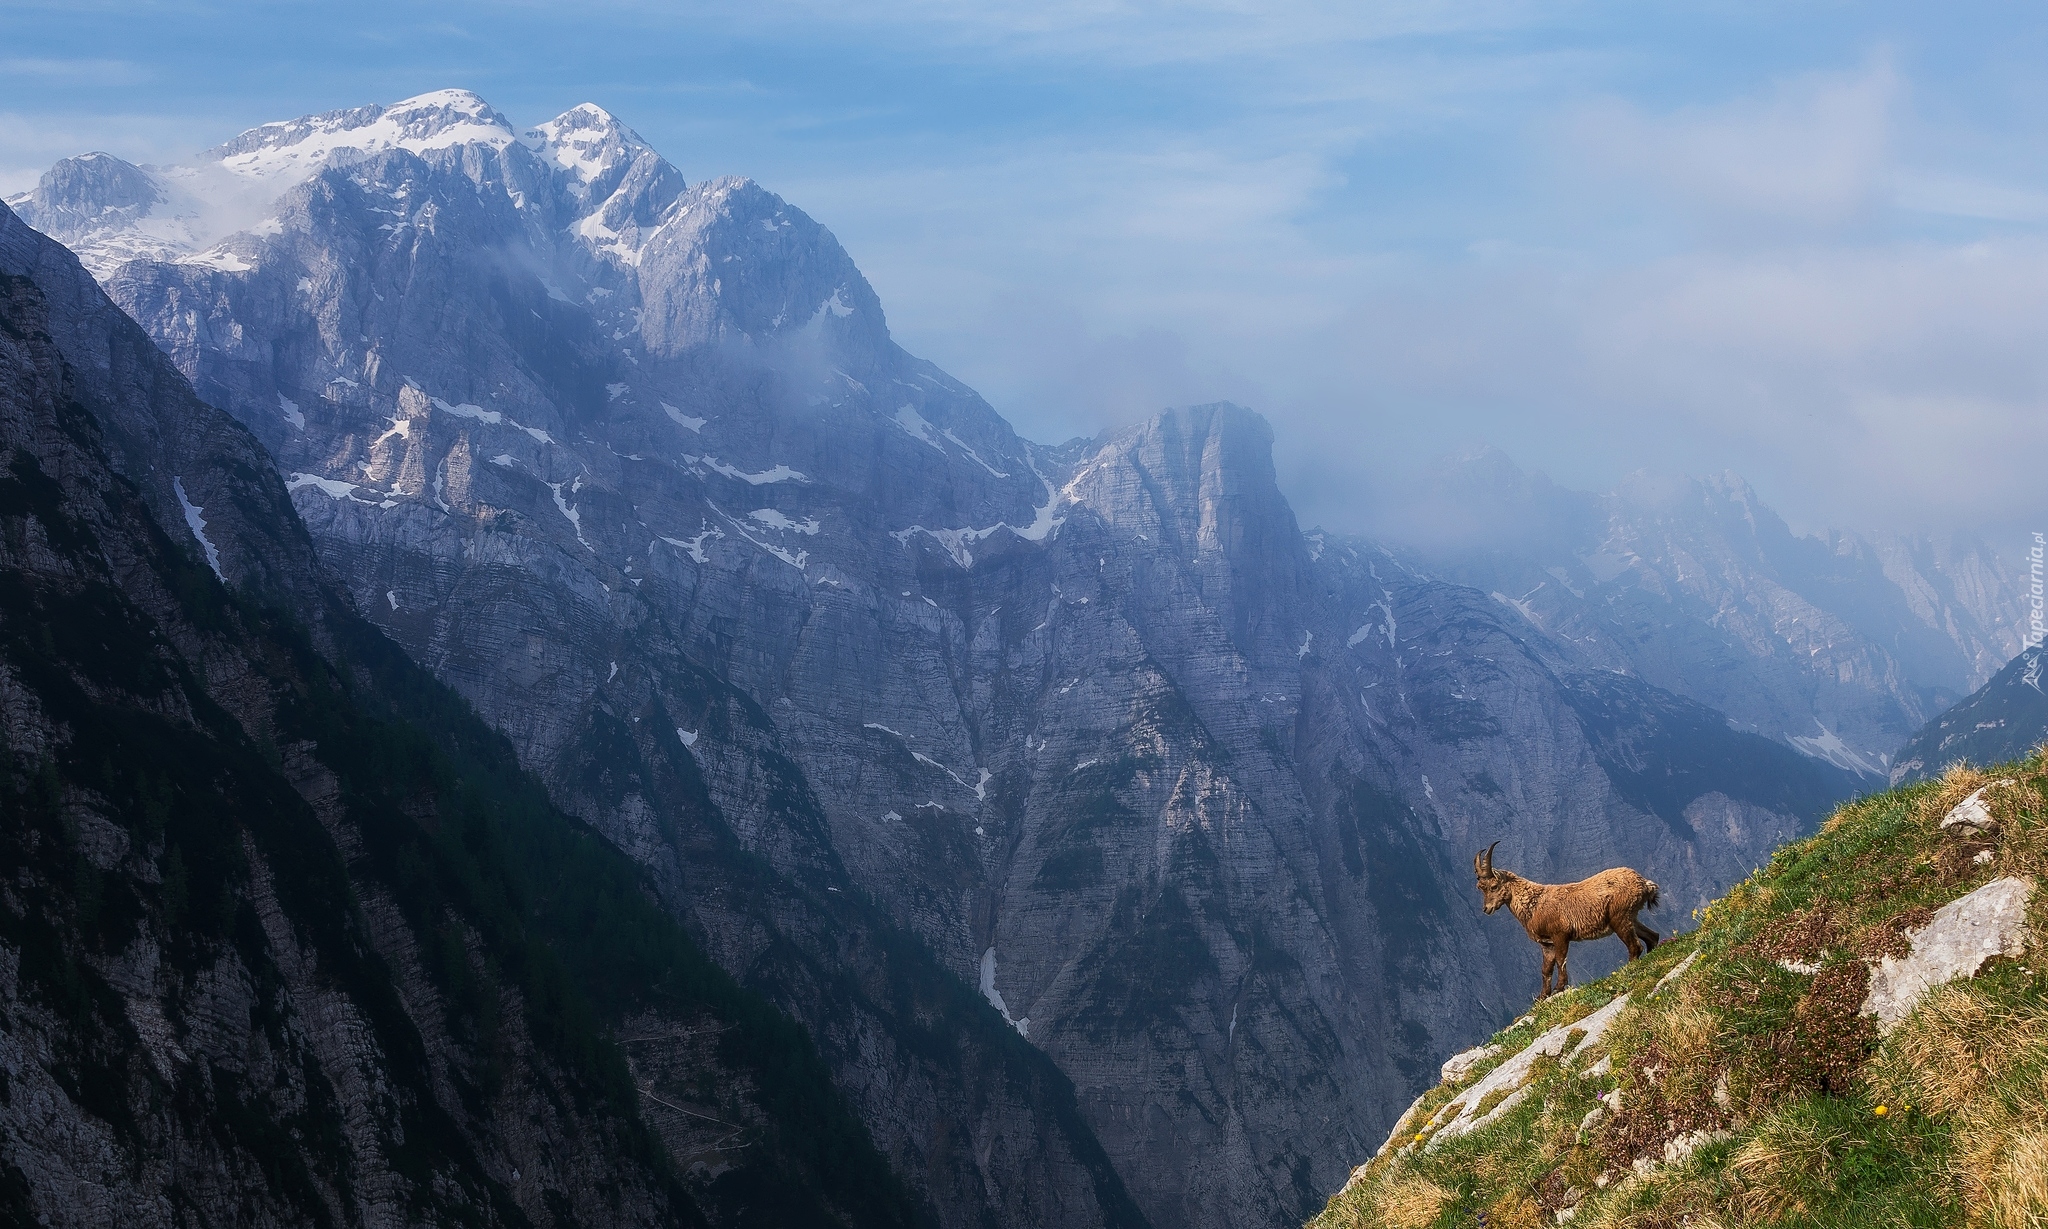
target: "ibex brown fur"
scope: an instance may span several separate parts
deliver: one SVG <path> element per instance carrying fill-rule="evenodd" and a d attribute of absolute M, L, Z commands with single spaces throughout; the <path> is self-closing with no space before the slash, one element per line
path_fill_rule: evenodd
<path fill-rule="evenodd" d="M 1542 998 L 1568 985 L 1567 953 L 1570 942 L 1594 940 L 1612 934 L 1621 938 L 1633 959 L 1659 944 L 1659 935 L 1636 919 L 1639 910 L 1656 907 L 1659 901 L 1659 886 L 1630 868 L 1613 868 L 1576 883 L 1557 885 L 1537 883 L 1491 866 L 1494 844 L 1475 858 L 1475 870 L 1487 915 L 1505 905 L 1544 951 Z M 1557 986 L 1550 984 L 1555 970 Z"/>

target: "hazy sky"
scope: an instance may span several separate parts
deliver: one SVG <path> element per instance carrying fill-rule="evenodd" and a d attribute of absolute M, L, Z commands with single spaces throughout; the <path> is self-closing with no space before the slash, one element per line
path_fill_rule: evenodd
<path fill-rule="evenodd" d="M 1131 421 L 1164 404 L 1230 398 L 1274 420 L 1282 475 L 1306 523 L 1365 527 L 1397 470 L 1484 441 L 1572 486 L 1602 487 L 1633 468 L 1742 472 L 1799 526 L 1982 528 L 2011 550 L 2021 530 L 2048 526 L 2048 11 L 2034 3 L 1161 4 L 1068 2 L 642 3 L 61 4 L 11 0 L 0 11 L 0 190 L 21 190 L 54 158 L 97 147 L 137 161 L 177 159 L 262 121 L 460 85 L 524 125 L 588 99 L 611 108 L 693 177 L 750 174 L 833 228 L 878 288 L 899 341 L 979 387 L 1029 437 L 1052 440 Z"/>

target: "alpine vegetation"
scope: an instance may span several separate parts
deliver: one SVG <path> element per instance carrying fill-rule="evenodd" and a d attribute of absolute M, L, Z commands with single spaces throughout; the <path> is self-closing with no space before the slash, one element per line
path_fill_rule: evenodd
<path fill-rule="evenodd" d="M 2048 974 L 2040 944 L 2048 909 L 2048 755 L 1985 771 L 1955 764 L 1943 776 L 1841 806 L 1815 836 L 1783 846 L 1766 865 L 1696 915 L 1699 925 L 1607 978 L 1549 997 L 1487 1044 L 1446 1062 L 1443 1081 L 1416 1101 L 1313 1225 L 1323 1229 L 1495 1226 L 1706 1226 L 1966 1225 L 2021 1229 L 2048 1217 Z"/>

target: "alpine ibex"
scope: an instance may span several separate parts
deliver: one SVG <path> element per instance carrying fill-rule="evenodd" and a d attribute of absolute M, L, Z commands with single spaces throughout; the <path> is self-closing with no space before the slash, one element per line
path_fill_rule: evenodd
<path fill-rule="evenodd" d="M 1658 906 L 1659 886 L 1630 868 L 1613 868 L 1576 883 L 1557 885 L 1537 883 L 1492 867 L 1492 855 L 1498 841 L 1475 857 L 1475 869 L 1485 911 L 1489 915 L 1505 905 L 1544 951 L 1542 998 L 1568 985 L 1567 952 L 1571 941 L 1588 941 L 1614 934 L 1622 939 L 1632 959 L 1657 946 L 1660 936 L 1636 920 L 1637 911 Z M 1556 987 L 1551 986 L 1553 969 L 1558 977 Z"/>

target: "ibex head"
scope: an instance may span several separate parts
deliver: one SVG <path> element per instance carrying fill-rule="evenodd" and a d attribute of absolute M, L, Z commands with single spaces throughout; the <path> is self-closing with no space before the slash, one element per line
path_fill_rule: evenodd
<path fill-rule="evenodd" d="M 1512 876 L 1493 869 L 1492 860 L 1493 850 L 1500 842 L 1496 841 L 1481 853 L 1475 856 L 1475 870 L 1478 887 L 1482 894 L 1484 913 L 1491 914 L 1509 902 Z"/>

